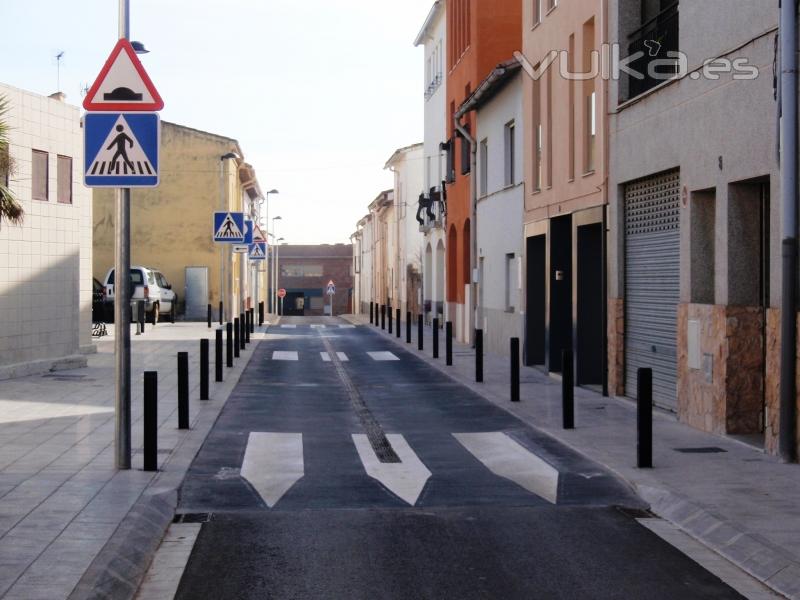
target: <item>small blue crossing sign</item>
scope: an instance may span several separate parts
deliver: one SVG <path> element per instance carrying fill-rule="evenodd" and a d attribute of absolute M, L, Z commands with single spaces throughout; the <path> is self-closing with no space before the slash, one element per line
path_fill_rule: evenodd
<path fill-rule="evenodd" d="M 87 187 L 156 187 L 159 183 L 160 117 L 155 113 L 87 113 L 84 118 L 84 182 Z"/>
<path fill-rule="evenodd" d="M 214 242 L 240 244 L 244 242 L 245 232 L 245 225 L 244 214 L 240 212 L 214 212 L 214 223 L 213 238 Z"/>
<path fill-rule="evenodd" d="M 262 261 L 266 260 L 266 242 L 257 242 L 250 245 L 248 258 L 252 261 Z"/>

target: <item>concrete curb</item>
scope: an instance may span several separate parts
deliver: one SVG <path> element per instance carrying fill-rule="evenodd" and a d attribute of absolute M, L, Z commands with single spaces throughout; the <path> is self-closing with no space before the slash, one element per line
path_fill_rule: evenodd
<path fill-rule="evenodd" d="M 239 372 L 227 379 L 219 389 L 225 397 L 218 405 L 208 407 L 216 410 L 201 411 L 192 423 L 192 435 L 185 436 L 117 528 L 114 533 L 92 562 L 68 598 L 72 600 L 130 600 L 134 598 L 174 517 L 179 498 L 179 491 L 190 466 L 253 357 L 263 338 L 254 338 L 250 356 Z M 269 327 L 266 323 L 260 332 L 257 328 L 257 335 L 266 333 Z"/>
<path fill-rule="evenodd" d="M 556 440 L 572 450 L 600 465 L 620 479 L 648 505 L 653 513 L 675 525 L 702 544 L 726 559 L 774 591 L 792 600 L 800 600 L 800 560 L 757 535 L 744 532 L 733 522 L 718 517 L 686 498 L 665 489 L 638 483 L 622 474 L 619 469 L 587 454 L 567 441 L 542 429 L 491 396 L 483 387 L 468 380 L 462 380 L 458 374 L 447 368 L 441 360 L 437 361 L 418 351 L 415 345 L 409 345 L 387 334 L 383 336 L 417 356 L 449 378 L 465 386 L 488 401 L 528 424 L 539 432 Z M 358 317 L 349 315 L 344 317 L 347 321 L 381 331 Z"/>

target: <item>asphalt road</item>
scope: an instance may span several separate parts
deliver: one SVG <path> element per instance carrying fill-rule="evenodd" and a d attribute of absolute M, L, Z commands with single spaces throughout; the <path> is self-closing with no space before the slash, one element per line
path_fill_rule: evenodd
<path fill-rule="evenodd" d="M 181 582 L 177 599 L 253 599 L 276 598 L 364 599 L 581 598 L 658 599 L 739 598 L 739 594 L 635 521 L 643 506 L 627 487 L 597 465 L 523 423 L 398 348 L 369 327 L 348 328 L 344 321 L 329 318 L 283 319 L 290 327 L 276 327 L 260 346 L 190 470 L 181 492 L 179 512 L 184 519 L 204 522 Z"/>

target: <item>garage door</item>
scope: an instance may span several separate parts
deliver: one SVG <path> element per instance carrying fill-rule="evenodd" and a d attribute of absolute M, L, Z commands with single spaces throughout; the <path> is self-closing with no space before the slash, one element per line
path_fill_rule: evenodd
<path fill-rule="evenodd" d="M 626 395 L 636 397 L 637 370 L 642 367 L 653 369 L 653 402 L 662 407 L 676 411 L 677 351 L 677 309 L 679 301 L 680 271 L 680 172 L 676 170 L 633 182 L 625 186 L 625 333 Z"/>

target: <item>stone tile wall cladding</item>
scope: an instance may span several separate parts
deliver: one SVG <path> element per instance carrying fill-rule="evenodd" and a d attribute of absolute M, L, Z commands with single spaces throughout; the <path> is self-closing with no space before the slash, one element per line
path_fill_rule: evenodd
<path fill-rule="evenodd" d="M 750 434 L 760 432 L 764 395 L 763 366 L 763 310 L 759 308 L 712 305 L 680 304 L 678 310 L 678 416 L 681 421 L 702 430 L 719 434 Z M 702 365 L 700 369 L 690 369 L 688 351 L 688 324 L 690 320 L 700 323 L 699 349 Z"/>
<path fill-rule="evenodd" d="M 767 312 L 767 322 L 766 375 L 765 399 L 766 403 L 765 444 L 765 450 L 771 454 L 778 454 L 780 387 L 780 358 L 781 336 L 780 327 L 781 309 L 771 308 Z M 800 393 L 797 399 L 797 422 L 796 429 L 798 450 L 800 450 Z M 800 391 L 800 364 L 797 373 L 798 373 L 797 390 Z M 800 348 L 797 353 L 800 357 Z"/>
<path fill-rule="evenodd" d="M 608 360 L 608 381 L 609 393 L 616 396 L 625 396 L 624 382 L 625 378 L 624 365 L 624 300 L 620 298 L 608 298 L 607 346 Z"/>

